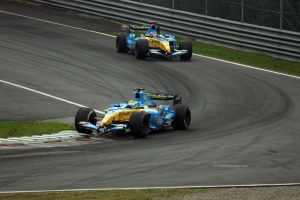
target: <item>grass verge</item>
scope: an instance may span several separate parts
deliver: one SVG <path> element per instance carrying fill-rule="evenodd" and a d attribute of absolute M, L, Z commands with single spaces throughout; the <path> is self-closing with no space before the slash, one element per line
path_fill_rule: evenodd
<path fill-rule="evenodd" d="M 191 194 L 199 194 L 214 190 L 215 189 L 149 189 L 145 190 L 121 190 L 89 191 L 67 192 L 16 193 L 10 194 L 0 194 L 0 199 L 12 200 L 19 199 L 41 200 L 64 199 L 72 200 L 75 199 L 79 199 L 120 200 L 143 200 L 172 198 L 181 199 L 179 198 Z M 300 63 L 274 57 L 263 54 L 247 52 L 209 44 L 200 42 L 193 41 L 193 53 L 229 61 L 243 64 L 284 73 L 293 75 L 300 76 Z M 30 122 L 18 121 L 14 122 L 6 121 L 8 122 L 0 122 L 0 138 L 26 136 L 47 134 L 54 133 L 65 130 L 74 130 L 74 126 L 61 123 L 39 122 Z M 176 39 L 179 41 L 184 38 L 176 36 Z M 116 35 L 118 33 L 110 33 L 105 34 Z"/>
<path fill-rule="evenodd" d="M 24 193 L 4 194 L 0 194 L 0 199 L 11 200 L 16 200 L 20 199 L 25 200 L 54 200 L 58 199 L 79 200 L 83 199 L 85 200 L 89 199 L 106 200 L 147 200 L 156 199 L 156 200 L 175 197 L 179 199 L 186 195 L 196 193 L 206 193 L 204 192 L 214 190 L 212 189 L 150 189 L 140 190 L 102 190 L 85 191 L 67 192 L 63 192 L 33 193 Z"/>
<path fill-rule="evenodd" d="M 27 136 L 38 135 L 56 133 L 65 130 L 75 130 L 74 126 L 62 123 L 41 122 L 17 121 L 0 121 L 0 138 L 15 137 Z"/>
<path fill-rule="evenodd" d="M 146 189 L 144 190 L 134 189 L 132 190 L 103 190 L 64 192 L 45 192 L 23 193 L 10 193 L 0 194 L 0 199 L 11 200 L 16 200 L 20 199 L 24 200 L 28 199 L 33 200 L 54 200 L 59 199 L 78 200 L 82 199 L 115 200 L 139 200 L 162 199 L 174 197 L 178 198 L 189 194 L 198 193 L 203 193 L 209 190 L 201 189 Z M 15 137 L 36 135 L 49 134 L 54 133 L 65 130 L 74 130 L 74 126 L 62 123 L 40 122 L 16 121 L 0 121 L 0 138 Z"/>
<path fill-rule="evenodd" d="M 274 71 L 288 74 L 298 76 L 300 76 L 300 62 L 292 61 L 284 59 L 278 58 L 263 54 L 259 53 L 255 53 L 244 51 L 229 48 L 215 45 L 196 41 L 192 41 L 193 47 L 193 53 L 198 54 L 205 56 L 216 58 L 228 61 L 247 65 L 260 68 Z M 112 32 L 104 32 L 107 34 L 117 36 L 118 33 Z M 184 37 L 174 36 L 179 42 Z M 144 33 L 137 32 L 136 35 L 138 37 Z"/>

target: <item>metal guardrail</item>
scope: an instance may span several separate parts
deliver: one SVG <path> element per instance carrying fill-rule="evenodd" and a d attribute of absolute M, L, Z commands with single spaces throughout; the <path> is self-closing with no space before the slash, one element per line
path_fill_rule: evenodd
<path fill-rule="evenodd" d="M 201 41 L 214 44 L 242 50 L 256 52 L 296 61 L 300 61 L 300 33 L 275 29 L 271 28 L 253 25 L 201 15 L 141 3 L 127 0 L 28 0 L 38 3 L 58 8 L 70 10 L 116 20 L 132 24 L 144 24 L 154 20 L 160 25 L 162 31 L 169 32 L 195 38 Z"/>

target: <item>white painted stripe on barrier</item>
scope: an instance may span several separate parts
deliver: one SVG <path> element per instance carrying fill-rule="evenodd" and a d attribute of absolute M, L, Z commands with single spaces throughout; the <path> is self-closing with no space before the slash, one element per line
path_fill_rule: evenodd
<path fill-rule="evenodd" d="M 26 87 L 16 84 L 5 81 L 4 80 L 0 80 L 0 82 L 14 86 L 27 90 L 29 90 L 29 91 L 37 93 L 45 96 L 59 100 L 73 105 L 81 107 L 88 107 L 86 106 L 72 102 L 58 97 L 42 92 Z M 97 110 L 95 110 L 95 112 L 103 114 L 105 114 L 104 112 Z"/>
<path fill-rule="evenodd" d="M 300 183 L 284 183 L 280 184 L 256 184 L 236 185 L 221 185 L 201 186 L 184 186 L 164 187 L 149 187 L 129 188 L 108 188 L 88 189 L 76 189 L 56 190 L 40 190 L 20 191 L 0 191 L 0 194 L 9 193 L 31 193 L 50 192 L 67 192 L 86 191 L 96 191 L 115 190 L 139 190 L 158 189 L 198 189 L 217 188 L 229 188 L 236 187 L 234 188 L 249 187 L 262 187 L 281 186 L 300 186 Z"/>

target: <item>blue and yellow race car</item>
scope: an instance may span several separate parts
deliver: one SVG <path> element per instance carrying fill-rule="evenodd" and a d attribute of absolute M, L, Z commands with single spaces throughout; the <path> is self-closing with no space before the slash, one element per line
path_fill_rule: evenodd
<path fill-rule="evenodd" d="M 150 21 L 148 25 L 141 25 L 143 26 L 135 25 L 130 25 L 128 28 L 128 32 L 121 32 L 117 35 L 116 42 L 116 48 L 119 53 L 129 52 L 134 53 L 137 59 L 146 59 L 147 56 L 152 57 L 160 57 L 171 58 L 179 56 L 181 60 L 190 60 L 192 56 L 192 44 L 190 40 L 184 39 L 179 42 L 179 46 L 177 46 L 177 41 L 173 35 L 169 34 L 160 34 L 160 26 L 156 25 L 157 21 Z M 146 30 L 145 34 L 140 37 L 136 37 L 136 35 L 130 32 L 133 30 Z"/>
<path fill-rule="evenodd" d="M 149 132 L 166 127 L 172 127 L 179 130 L 185 130 L 189 127 L 191 120 L 191 112 L 187 105 L 181 105 L 182 98 L 174 94 L 150 93 L 146 93 L 142 92 L 143 88 L 139 88 L 134 94 L 134 100 L 130 100 L 129 102 L 112 104 L 111 107 L 105 110 L 105 114 L 103 118 L 98 118 L 95 112 L 92 108 L 80 108 L 77 112 L 75 118 L 75 125 L 77 132 L 91 134 L 91 133 L 104 134 L 109 132 L 130 134 L 135 138 L 143 138 L 147 136 Z M 161 105 L 157 106 L 153 100 L 173 100 L 173 106 L 169 105 Z"/>

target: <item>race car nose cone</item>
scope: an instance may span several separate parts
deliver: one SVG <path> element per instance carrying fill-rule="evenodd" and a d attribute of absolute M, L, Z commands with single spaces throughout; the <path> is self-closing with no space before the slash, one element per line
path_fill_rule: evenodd
<path fill-rule="evenodd" d="M 166 52 L 166 54 L 171 55 L 169 54 L 173 54 L 170 52 Z"/>

